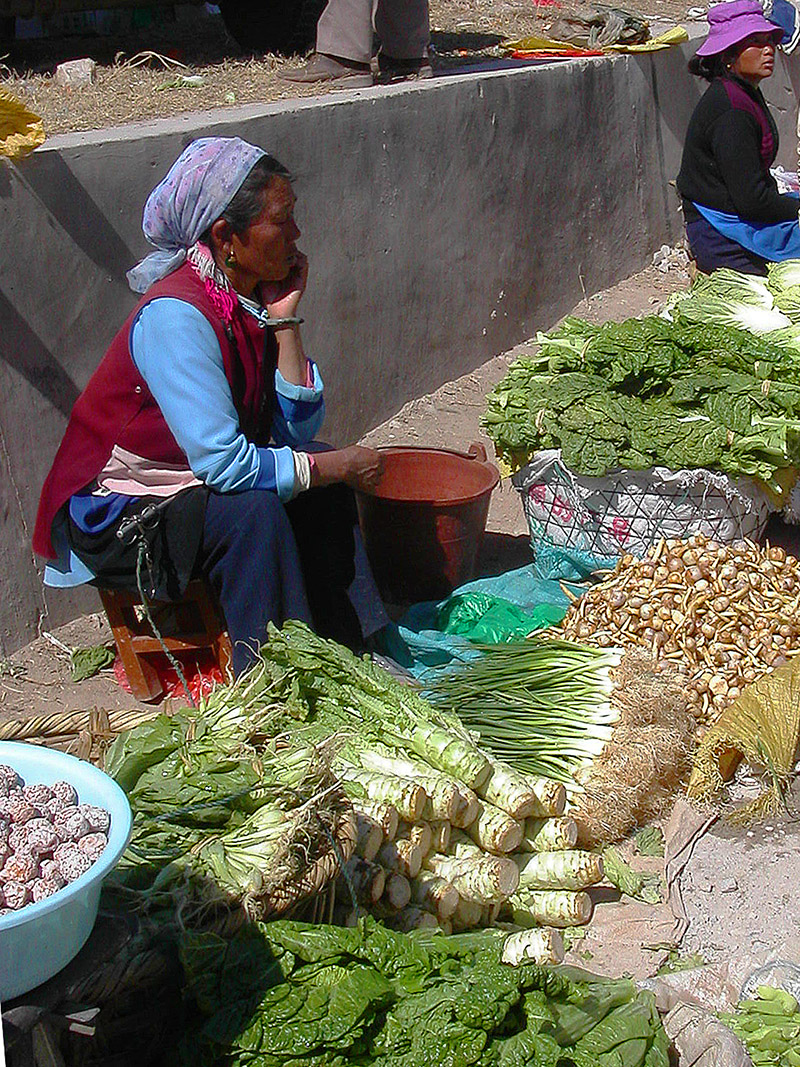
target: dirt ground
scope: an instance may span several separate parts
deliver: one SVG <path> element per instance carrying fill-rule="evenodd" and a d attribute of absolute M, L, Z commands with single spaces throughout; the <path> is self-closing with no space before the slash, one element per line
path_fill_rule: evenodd
<path fill-rule="evenodd" d="M 280 71 L 299 62 L 297 58 L 272 55 L 248 55 L 229 36 L 220 16 L 203 8 L 186 5 L 143 12 L 144 26 L 123 34 L 17 40 L 7 56 L 0 55 L 0 85 L 13 93 L 43 119 L 47 134 L 92 129 L 216 108 L 318 95 L 332 90 L 314 86 L 300 86 L 280 80 Z M 584 17 L 593 6 L 585 0 L 430 0 L 434 75 L 447 76 L 502 57 L 501 42 L 532 34 L 555 34 L 560 20 L 570 16 Z M 687 19 L 688 0 L 636 0 L 621 6 L 651 24 L 654 33 Z M 91 56 L 98 64 L 96 83 L 79 87 L 57 86 L 52 74 L 60 61 Z"/>

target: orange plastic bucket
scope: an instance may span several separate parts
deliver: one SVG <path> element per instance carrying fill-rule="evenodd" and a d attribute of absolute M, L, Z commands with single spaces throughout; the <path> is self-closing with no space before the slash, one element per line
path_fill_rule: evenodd
<path fill-rule="evenodd" d="M 384 472 L 375 494 L 356 493 L 359 518 L 366 549 L 381 595 L 390 603 L 401 604 L 440 599 L 473 576 L 478 552 L 485 528 L 491 494 L 500 478 L 498 469 L 487 461 L 486 451 L 481 444 L 472 444 L 466 454 L 448 450 L 399 446 L 380 449 L 384 459 Z"/>

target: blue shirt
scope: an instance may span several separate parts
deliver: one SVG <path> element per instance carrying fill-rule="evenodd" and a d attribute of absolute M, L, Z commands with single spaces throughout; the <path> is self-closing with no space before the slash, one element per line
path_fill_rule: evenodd
<path fill-rule="evenodd" d="M 188 465 L 198 479 L 218 492 L 260 489 L 276 492 L 282 501 L 292 498 L 295 481 L 293 451 L 309 445 L 321 428 L 324 417 L 323 384 L 317 367 L 311 362 L 312 386 L 300 386 L 287 382 L 276 368 L 275 377 L 276 402 L 271 430 L 275 447 L 257 447 L 243 435 L 225 372 L 222 353 L 212 326 L 198 309 L 183 300 L 164 297 L 145 306 L 132 324 L 130 343 L 132 359 L 147 384 L 180 448 L 186 453 Z M 93 497 L 85 492 L 75 495 L 69 503 L 71 518 L 85 529 L 103 529 L 133 498 L 115 494 Z M 59 558 L 45 568 L 45 585 L 74 586 L 95 577 L 69 549 L 64 531 L 56 520 L 52 538 Z M 267 313 L 246 309 L 250 313 L 268 320 Z"/>

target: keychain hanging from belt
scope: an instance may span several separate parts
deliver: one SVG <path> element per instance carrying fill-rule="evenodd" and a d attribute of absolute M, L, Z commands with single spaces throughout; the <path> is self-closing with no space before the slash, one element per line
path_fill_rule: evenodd
<path fill-rule="evenodd" d="M 116 537 L 123 543 L 133 543 L 137 548 L 136 570 L 136 582 L 145 618 L 168 661 L 175 670 L 191 707 L 198 708 L 192 695 L 179 660 L 169 650 L 151 612 L 149 602 L 155 599 L 157 585 L 153 571 L 153 560 L 150 543 L 150 537 L 157 529 L 163 514 L 170 502 L 170 498 L 158 504 L 148 504 L 137 514 L 126 517 L 121 523 L 116 532 Z M 149 593 L 145 592 L 143 577 L 143 566 L 146 566 L 149 583 Z"/>

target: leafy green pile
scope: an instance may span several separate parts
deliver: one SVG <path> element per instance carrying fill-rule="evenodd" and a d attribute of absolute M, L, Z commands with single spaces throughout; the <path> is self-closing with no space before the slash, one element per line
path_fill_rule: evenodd
<path fill-rule="evenodd" d="M 758 986 L 755 998 L 741 1000 L 733 1013 L 720 1013 L 720 1018 L 743 1042 L 754 1065 L 776 1064 L 780 1067 L 800 1067 L 800 1008 L 796 999 L 786 991 L 767 985 Z"/>
<path fill-rule="evenodd" d="M 792 327 L 792 319 L 782 312 L 778 297 L 774 296 L 766 279 L 723 268 L 713 272 L 710 276 L 698 273 L 688 292 L 676 294 L 668 304 L 669 313 L 695 323 L 707 323 L 744 329 L 754 334 L 766 334 Z"/>
<path fill-rule="evenodd" d="M 800 352 L 731 327 L 672 322 L 655 316 L 598 326 L 571 317 L 548 335 L 539 334 L 539 356 L 519 360 L 490 394 L 483 423 L 501 457 L 513 468 L 521 467 L 537 449 L 561 448 L 565 466 L 582 475 L 601 476 L 614 469 L 647 469 L 657 464 L 675 470 L 700 467 L 720 470 L 733 476 L 752 475 L 780 491 L 779 471 L 800 464 Z"/>
<path fill-rule="evenodd" d="M 190 991 L 205 1019 L 184 1041 L 181 1062 L 196 1067 L 216 1065 L 264 1067 L 469 1067 L 668 1067 L 668 1043 L 650 993 L 638 992 L 632 981 L 603 979 L 574 968 L 546 968 L 527 963 L 514 968 L 499 961 L 504 937 L 497 930 L 457 935 L 405 935 L 389 931 L 370 919 L 364 919 L 353 929 L 281 921 L 245 928 L 231 943 L 211 934 L 186 933 L 181 953 Z"/>
<path fill-rule="evenodd" d="M 781 263 L 769 264 L 767 278 L 744 274 L 727 268 L 721 268 L 708 275 L 698 273 L 688 291 L 675 293 L 667 302 L 666 309 L 669 316 L 695 323 L 706 323 L 739 328 L 763 336 L 768 340 L 796 349 L 800 343 L 800 334 L 797 327 L 800 322 L 800 260 L 788 260 Z"/>

